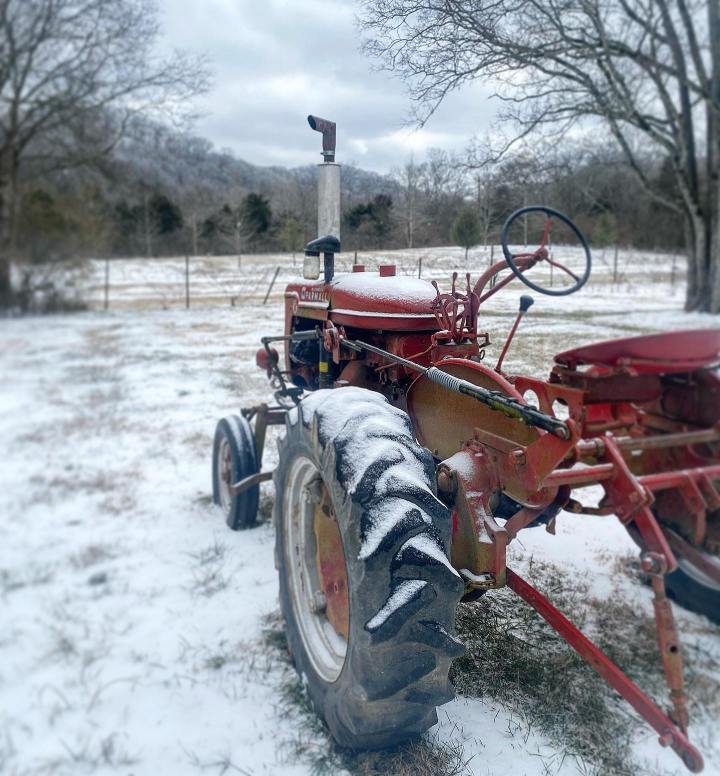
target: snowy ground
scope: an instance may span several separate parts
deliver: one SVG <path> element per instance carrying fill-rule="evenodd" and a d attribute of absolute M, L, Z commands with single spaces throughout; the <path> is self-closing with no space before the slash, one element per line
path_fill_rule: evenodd
<path fill-rule="evenodd" d="M 298 273 L 302 266 L 302 252 L 292 258 L 286 254 L 270 254 L 237 256 L 203 256 L 175 258 L 94 260 L 64 275 L 87 303 L 98 310 L 105 306 L 106 279 L 110 309 L 158 307 L 172 308 L 185 306 L 187 289 L 191 305 L 214 303 L 245 305 L 263 300 L 272 283 L 269 302 L 281 299 L 284 284 Z M 399 275 L 420 275 L 447 285 L 452 271 L 457 269 L 470 270 L 474 279 L 493 262 L 502 259 L 501 247 L 497 245 L 472 249 L 465 263 L 462 248 L 433 248 L 376 252 L 339 253 L 336 257 L 336 271 L 349 271 L 355 260 L 374 270 L 378 264 L 395 264 Z M 599 292 L 616 276 L 619 290 L 631 285 L 634 295 L 657 294 L 656 284 L 663 284 L 672 296 L 681 296 L 682 257 L 672 253 L 655 253 L 619 249 L 616 262 L 614 248 L 595 250 L 592 287 Z M 582 257 L 579 251 L 555 247 L 555 257 L 576 271 L 582 271 Z M 547 284 L 551 279 L 544 265 L 533 269 L 533 278 Z M 652 280 L 653 289 L 642 289 L 640 280 Z M 556 288 L 559 281 L 557 270 L 553 280 Z"/>
<path fill-rule="evenodd" d="M 291 761 L 298 723 L 277 700 L 285 669 L 268 652 L 263 636 L 266 618 L 277 610 L 277 584 L 272 558 L 273 534 L 268 522 L 248 532 L 230 533 L 210 501 L 210 445 L 217 418 L 268 396 L 266 379 L 253 363 L 260 334 L 282 331 L 282 310 L 277 292 L 264 307 L 255 295 L 240 296 L 236 307 L 227 304 L 226 287 L 210 307 L 211 294 L 188 311 L 181 308 L 176 275 L 181 260 L 156 277 L 162 293 L 142 287 L 142 262 L 113 262 L 118 287 L 110 311 L 0 322 L 0 437 L 3 445 L 0 500 L 0 772 L 11 774 L 197 774 L 201 773 L 306 774 L 309 766 Z M 609 283 L 609 266 L 599 262 L 598 280 L 573 298 L 539 297 L 506 361 L 507 369 L 546 374 L 554 352 L 591 339 L 679 328 L 717 327 L 716 317 L 682 314 L 682 287 L 669 284 L 672 257 L 633 254 L 621 257 L 622 283 Z M 435 733 L 440 741 L 462 742 L 472 774 L 576 774 L 538 733 L 524 731 L 512 712 L 488 700 L 460 698 L 441 708 Z M 522 569 L 530 557 L 564 563 L 589 580 L 599 596 L 618 583 L 612 561 L 634 549 L 619 524 L 609 519 L 562 516 L 554 539 L 541 530 L 526 531 L 512 556 Z M 720 655 L 720 631 L 702 618 L 681 612 L 679 622 L 696 649 Z M 637 739 L 636 751 L 652 772 L 683 773 L 676 756 L 657 747 L 649 730 Z M 705 716 L 690 732 L 705 754 L 707 774 L 720 774 L 717 720 Z M 484 317 L 496 341 L 503 342 L 521 286 L 491 304 Z M 460 253 L 452 248 L 393 257 L 409 274 L 421 253 L 434 275 L 446 277 Z M 255 283 L 279 257 L 246 261 L 244 285 Z M 102 261 L 81 282 L 101 304 Z M 649 610 L 650 593 L 629 578 L 619 581 Z M 271 488 L 265 485 L 264 510 L 270 504 Z M 653 283 L 641 283 L 644 271 L 652 271 Z M 474 267 L 486 259 L 476 254 Z"/>

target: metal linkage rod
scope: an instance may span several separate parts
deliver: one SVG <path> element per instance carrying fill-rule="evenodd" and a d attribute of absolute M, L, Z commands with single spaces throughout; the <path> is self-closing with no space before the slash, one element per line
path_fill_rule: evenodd
<path fill-rule="evenodd" d="M 660 743 L 664 746 L 669 745 L 679 755 L 686 766 L 692 773 L 699 773 L 703 768 L 703 758 L 699 751 L 692 745 L 683 731 L 644 693 L 592 642 L 571 623 L 567 618 L 530 584 L 510 569 L 507 569 L 507 585 L 541 615 L 556 632 L 646 720 L 660 736 Z"/>
<path fill-rule="evenodd" d="M 523 404 L 515 399 L 497 391 L 490 390 L 449 374 L 436 367 L 425 367 L 372 345 L 360 341 L 343 338 L 342 343 L 356 351 L 366 350 L 379 355 L 407 368 L 425 375 L 432 381 L 451 391 L 469 396 L 479 401 L 494 410 L 501 412 L 507 416 L 519 419 L 532 426 L 540 428 L 563 440 L 569 439 L 571 434 L 567 424 L 532 407 Z"/>

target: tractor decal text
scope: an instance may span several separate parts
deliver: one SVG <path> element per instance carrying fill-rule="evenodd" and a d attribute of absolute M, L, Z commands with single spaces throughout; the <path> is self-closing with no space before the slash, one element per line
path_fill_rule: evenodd
<path fill-rule="evenodd" d="M 303 301 L 319 301 L 323 302 L 329 300 L 329 289 L 323 288 L 313 288 L 301 287 L 300 292 L 300 299 Z"/>

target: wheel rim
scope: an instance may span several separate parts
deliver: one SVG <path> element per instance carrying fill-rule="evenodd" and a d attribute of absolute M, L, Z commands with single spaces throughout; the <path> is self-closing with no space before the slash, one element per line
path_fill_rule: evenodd
<path fill-rule="evenodd" d="M 712 578 L 696 565 L 692 563 L 684 557 L 678 557 L 678 567 L 686 574 L 697 583 L 716 592 L 720 592 L 720 584 L 716 580 Z M 718 564 L 717 559 L 704 553 L 711 562 Z"/>
<path fill-rule="evenodd" d="M 305 649 L 316 672 L 327 682 L 334 682 L 341 673 L 347 652 L 347 636 L 349 628 L 349 602 L 347 586 L 347 572 L 342 551 L 342 543 L 327 489 L 315 464 L 306 457 L 300 456 L 294 462 L 289 473 L 284 498 L 284 551 L 288 568 L 287 581 L 292 608 Z"/>
<path fill-rule="evenodd" d="M 230 492 L 230 488 L 232 476 L 232 455 L 229 443 L 227 437 L 222 437 L 219 447 L 217 461 L 217 475 L 220 505 L 225 512 L 229 513 L 232 502 L 232 496 Z"/>

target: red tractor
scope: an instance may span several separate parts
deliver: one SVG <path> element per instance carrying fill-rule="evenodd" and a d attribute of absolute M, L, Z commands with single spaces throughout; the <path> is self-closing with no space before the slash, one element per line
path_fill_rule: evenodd
<path fill-rule="evenodd" d="M 435 283 L 396 275 L 394 266 L 334 274 L 334 258 L 339 249 L 339 168 L 334 163 L 334 123 L 311 117 L 311 126 L 323 132 L 325 161 L 320 170 L 320 237 L 307 245 L 303 278 L 285 288 L 285 334 L 264 338 L 256 360 L 272 380 L 276 399 L 220 421 L 214 440 L 213 491 L 232 529 L 250 528 L 256 521 L 259 483 L 272 478 L 275 484 L 276 565 L 290 651 L 313 705 L 340 746 L 378 749 L 421 734 L 436 722 L 436 707 L 453 697 L 447 672 L 464 647 L 453 633 L 456 605 L 507 585 L 529 604 L 657 731 L 662 745 L 672 747 L 693 773 L 702 770 L 702 756 L 688 739 L 681 649 L 668 594 L 682 605 L 720 621 L 720 378 L 720 330 L 687 331 L 607 341 L 558 353 L 547 380 L 508 373 L 501 367 L 517 326 L 533 299 L 521 296 L 520 311 L 494 366 L 487 363 L 490 336 L 479 329 L 481 305 L 516 278 L 540 293 L 562 295 L 579 290 L 590 276 L 591 254 L 583 235 L 564 215 L 545 207 L 524 208 L 511 215 L 502 232 L 503 258 L 476 280 L 442 293 Z M 522 529 L 553 522 L 560 511 L 617 516 L 640 548 L 642 568 L 652 582 L 659 648 L 670 693 L 671 710 L 665 713 L 539 592 L 506 566 L 506 547 Z M 542 216 L 544 226 L 537 250 L 513 254 L 508 235 L 529 213 Z M 574 270 L 557 260 L 549 240 L 560 225 L 576 238 L 583 264 Z M 261 470 L 267 426 L 285 425 L 275 471 Z M 545 287 L 531 280 L 531 269 L 541 266 L 569 279 L 564 287 Z M 597 484 L 605 493 L 598 506 L 573 499 L 573 490 Z M 537 398 L 536 407 L 524 399 L 531 390 Z M 272 345 L 284 344 L 283 358 Z"/>

